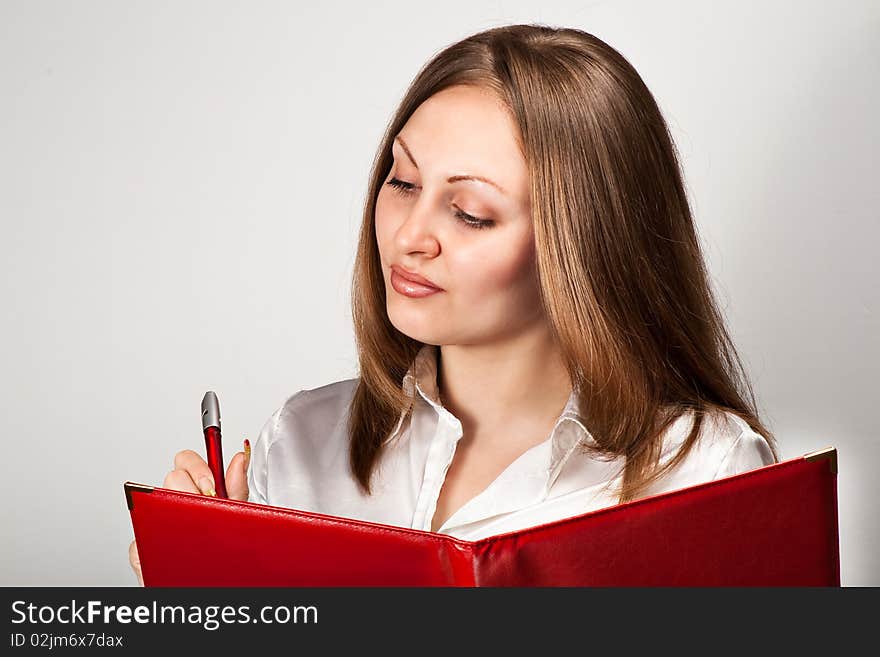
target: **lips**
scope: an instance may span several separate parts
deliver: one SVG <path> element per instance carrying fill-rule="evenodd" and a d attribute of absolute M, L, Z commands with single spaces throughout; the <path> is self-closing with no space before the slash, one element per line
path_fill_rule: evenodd
<path fill-rule="evenodd" d="M 401 277 L 411 282 L 419 285 L 441 291 L 443 290 L 441 288 L 430 280 L 396 265 L 392 265 L 391 270 Z"/>
<path fill-rule="evenodd" d="M 390 279 L 391 287 L 399 294 L 414 299 L 419 299 L 443 293 L 442 289 L 414 281 L 401 275 L 401 269 L 395 266 L 391 270 Z M 410 271 L 407 275 L 413 275 Z M 418 277 L 424 280 L 428 280 L 422 277 Z"/>

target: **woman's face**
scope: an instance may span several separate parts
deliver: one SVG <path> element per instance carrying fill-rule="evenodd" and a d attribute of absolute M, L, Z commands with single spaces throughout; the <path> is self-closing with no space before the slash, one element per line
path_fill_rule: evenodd
<path fill-rule="evenodd" d="M 528 172 L 516 140 L 516 127 L 493 94 L 475 87 L 455 86 L 436 93 L 417 108 L 392 144 L 393 164 L 378 196 L 375 211 L 376 236 L 386 288 L 387 310 L 391 323 L 405 335 L 427 344 L 448 345 L 482 344 L 516 335 L 543 318 L 536 275 L 533 229 L 531 217 Z M 392 285 L 392 265 L 428 279 L 443 290 L 417 299 L 400 292 Z M 501 190 L 486 182 L 465 180 L 449 182 L 450 177 L 462 175 L 485 177 L 498 185 Z"/>

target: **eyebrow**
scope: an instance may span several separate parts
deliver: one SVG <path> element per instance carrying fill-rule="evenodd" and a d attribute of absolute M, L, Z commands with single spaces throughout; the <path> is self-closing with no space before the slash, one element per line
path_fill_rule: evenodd
<path fill-rule="evenodd" d="M 471 175 L 455 175 L 448 178 L 446 182 L 451 183 L 459 181 L 478 181 L 486 183 L 498 189 L 501 193 L 506 195 L 507 193 L 500 185 L 489 179 L 481 176 Z M 405 153 L 414 166 L 418 169 L 418 165 L 408 147 L 400 136 L 396 136 L 395 140 L 399 142 Z"/>

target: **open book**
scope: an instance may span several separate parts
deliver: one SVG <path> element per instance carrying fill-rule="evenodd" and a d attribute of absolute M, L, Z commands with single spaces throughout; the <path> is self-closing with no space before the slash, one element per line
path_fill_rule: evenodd
<path fill-rule="evenodd" d="M 470 542 L 442 534 L 291 509 L 205 496 L 126 482 L 124 487 L 146 586 L 779 586 L 840 586 L 837 492 L 837 450 L 830 448 L 721 479 Z"/>

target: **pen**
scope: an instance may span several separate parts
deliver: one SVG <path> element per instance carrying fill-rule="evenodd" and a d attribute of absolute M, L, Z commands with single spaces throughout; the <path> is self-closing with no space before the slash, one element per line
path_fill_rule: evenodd
<path fill-rule="evenodd" d="M 225 485 L 222 451 L 220 421 L 219 401 L 214 391 L 207 391 L 204 396 L 201 404 L 202 418 L 202 423 L 206 446 L 208 464 L 214 478 L 217 497 L 224 498 L 228 497 Z"/>

